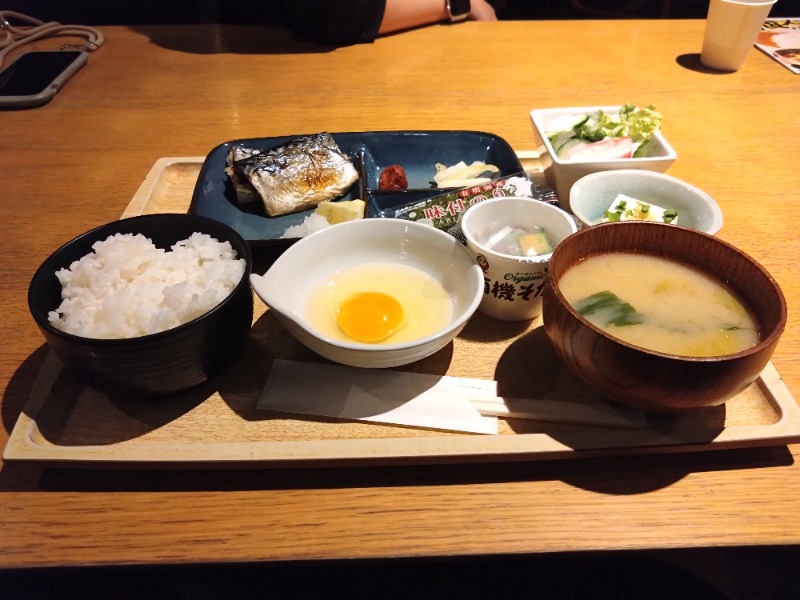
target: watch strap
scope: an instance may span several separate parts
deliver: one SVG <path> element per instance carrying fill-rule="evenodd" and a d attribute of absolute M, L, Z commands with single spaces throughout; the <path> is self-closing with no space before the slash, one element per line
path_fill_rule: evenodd
<path fill-rule="evenodd" d="M 445 4 L 448 15 L 451 22 L 460 22 L 466 20 L 471 10 L 471 4 L 470 0 L 445 0 Z"/>

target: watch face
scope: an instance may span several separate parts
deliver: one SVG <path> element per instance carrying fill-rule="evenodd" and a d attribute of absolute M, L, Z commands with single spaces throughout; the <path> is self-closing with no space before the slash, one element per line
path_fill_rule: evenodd
<path fill-rule="evenodd" d="M 463 18 L 467 16 L 471 10 L 471 0 L 449 0 L 448 6 L 451 18 Z"/>

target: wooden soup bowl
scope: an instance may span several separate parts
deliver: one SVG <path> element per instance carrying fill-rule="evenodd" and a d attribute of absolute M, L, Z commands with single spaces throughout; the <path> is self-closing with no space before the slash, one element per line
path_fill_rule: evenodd
<path fill-rule="evenodd" d="M 671 412 L 722 404 L 754 382 L 769 361 L 785 327 L 787 316 L 786 302 L 779 286 L 766 270 L 752 258 L 729 244 L 705 233 L 682 227 L 651 222 L 625 222 L 604 224 L 583 229 L 560 243 L 551 257 L 548 285 L 543 300 L 543 323 L 545 331 L 559 357 L 580 380 L 609 399 L 646 411 Z M 695 268 L 727 284 L 756 319 L 760 330 L 760 341 L 754 346 L 739 353 L 712 357 L 687 357 L 652 351 L 621 341 L 590 323 L 571 307 L 559 289 L 559 280 L 571 266 L 588 256 L 619 251 L 638 252 L 671 259 Z M 687 307 L 676 307 L 677 312 Z"/>

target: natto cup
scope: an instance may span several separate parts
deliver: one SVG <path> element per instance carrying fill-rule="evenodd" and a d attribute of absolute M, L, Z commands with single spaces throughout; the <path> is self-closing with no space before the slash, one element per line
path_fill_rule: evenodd
<path fill-rule="evenodd" d="M 484 272 L 484 293 L 478 310 L 490 317 L 506 321 L 523 321 L 538 317 L 542 311 L 542 295 L 545 287 L 551 254 L 527 257 L 506 254 L 498 251 L 491 246 L 491 239 L 506 228 L 518 228 L 529 231 L 543 229 L 553 250 L 562 241 L 577 231 L 577 223 L 568 213 L 557 207 L 531 198 L 505 197 L 479 202 L 464 212 L 461 221 L 461 227 L 467 246 Z"/>

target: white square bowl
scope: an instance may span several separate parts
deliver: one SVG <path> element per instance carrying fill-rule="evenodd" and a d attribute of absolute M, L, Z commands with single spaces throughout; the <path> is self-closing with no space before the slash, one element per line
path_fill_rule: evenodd
<path fill-rule="evenodd" d="M 622 106 L 598 106 L 553 108 L 532 110 L 530 114 L 534 130 L 546 151 L 542 156 L 542 164 L 547 181 L 554 189 L 558 197 L 561 208 L 569 211 L 569 193 L 572 186 L 581 177 L 595 172 L 620 169 L 635 169 L 664 172 L 673 164 L 677 157 L 675 150 L 669 144 L 661 132 L 656 132 L 649 150 L 649 155 L 644 157 L 585 161 L 565 160 L 558 158 L 548 138 L 550 131 L 549 125 L 554 119 L 568 115 L 588 114 L 601 110 L 607 113 L 617 114 Z"/>

